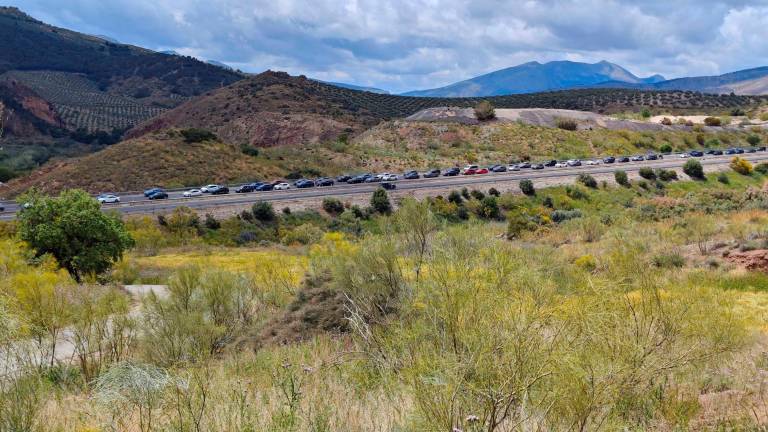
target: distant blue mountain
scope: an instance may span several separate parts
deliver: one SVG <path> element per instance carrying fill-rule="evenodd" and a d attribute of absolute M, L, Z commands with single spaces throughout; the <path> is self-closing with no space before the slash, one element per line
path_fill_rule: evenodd
<path fill-rule="evenodd" d="M 654 83 L 666 80 L 662 75 L 656 75 L 646 78 L 640 78 L 618 65 L 605 61 L 592 64 L 568 61 L 555 61 L 546 63 L 531 62 L 497 71 L 439 88 L 407 92 L 406 96 L 443 97 L 467 97 L 490 96 L 550 91 L 589 86 L 611 81 L 634 84 L 643 84 Z"/>

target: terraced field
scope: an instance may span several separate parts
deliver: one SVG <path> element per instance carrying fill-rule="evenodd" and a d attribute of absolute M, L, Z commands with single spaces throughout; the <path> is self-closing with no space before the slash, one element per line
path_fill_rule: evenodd
<path fill-rule="evenodd" d="M 52 103 L 68 128 L 75 129 L 83 128 L 90 131 L 125 129 L 162 113 L 168 109 L 153 105 L 148 101 L 101 91 L 95 83 L 82 74 L 52 71 L 10 71 L 0 75 L 1 80 L 14 80 L 29 88 L 43 98 Z"/>

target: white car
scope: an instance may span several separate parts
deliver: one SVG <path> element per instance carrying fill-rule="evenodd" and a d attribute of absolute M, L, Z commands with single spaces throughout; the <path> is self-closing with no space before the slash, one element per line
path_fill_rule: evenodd
<path fill-rule="evenodd" d="M 117 196 L 112 194 L 104 194 L 97 197 L 98 202 L 102 204 L 109 203 L 119 203 L 121 199 Z"/>
<path fill-rule="evenodd" d="M 291 188 L 291 187 L 289 183 L 282 182 L 284 183 L 279 183 L 274 186 L 274 190 L 287 190 Z"/>
<path fill-rule="evenodd" d="M 569 165 L 565 162 L 557 162 L 554 166 L 554 167 L 559 168 L 563 168 L 568 166 Z"/>
<path fill-rule="evenodd" d="M 584 163 L 587 165 L 593 166 L 595 165 L 599 165 L 600 163 L 600 161 L 598 160 L 588 160 Z"/>
<path fill-rule="evenodd" d="M 682 153 L 677 157 L 682 158 L 688 158 L 691 156 L 687 153 Z"/>
<path fill-rule="evenodd" d="M 382 173 L 381 179 L 384 181 L 393 181 L 398 180 L 398 176 L 394 174 L 384 173 L 383 175 Z"/>
<path fill-rule="evenodd" d="M 203 193 L 200 189 L 193 189 L 183 192 L 183 197 L 187 198 L 200 196 L 204 194 Z"/>
<path fill-rule="evenodd" d="M 214 184 L 210 184 L 200 188 L 200 191 L 203 193 L 210 193 L 211 191 L 216 189 L 219 188 L 219 185 Z"/>
<path fill-rule="evenodd" d="M 508 171 L 520 171 L 520 167 L 518 165 L 514 164 L 510 165 L 508 165 L 507 168 Z"/>

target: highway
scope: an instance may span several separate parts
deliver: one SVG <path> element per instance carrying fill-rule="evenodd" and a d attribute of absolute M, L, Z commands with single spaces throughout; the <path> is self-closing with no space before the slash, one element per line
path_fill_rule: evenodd
<path fill-rule="evenodd" d="M 279 191 L 255 192 L 239 194 L 233 192 L 227 195 L 207 195 L 191 198 L 184 198 L 181 191 L 169 191 L 169 200 L 148 200 L 140 193 L 117 194 L 121 199 L 121 203 L 102 205 L 105 210 L 117 210 L 125 214 L 144 214 L 168 212 L 179 206 L 186 206 L 197 210 L 248 205 L 258 201 L 283 202 L 295 202 L 305 200 L 317 200 L 326 197 L 340 197 L 370 194 L 379 187 L 379 183 L 351 184 L 337 183 L 333 186 Z M 644 167 L 671 169 L 680 169 L 687 159 L 680 158 L 675 153 L 660 160 L 580 166 L 560 168 L 548 167 L 542 170 L 524 169 L 520 171 L 465 176 L 445 177 L 396 181 L 397 192 L 411 192 L 416 191 L 442 193 L 461 188 L 481 188 L 486 189 L 492 187 L 502 190 L 517 186 L 518 182 L 523 179 L 546 181 L 564 182 L 583 173 L 598 175 L 612 174 L 615 170 L 624 170 L 629 174 L 635 174 Z M 706 170 L 727 165 L 734 155 L 709 156 L 694 158 L 700 161 Z M 9 220 L 14 218 L 20 206 L 13 202 L 2 202 L 5 210 L 0 216 L 0 220 Z M 764 152 L 742 154 L 738 156 L 755 163 L 768 161 L 768 153 Z"/>

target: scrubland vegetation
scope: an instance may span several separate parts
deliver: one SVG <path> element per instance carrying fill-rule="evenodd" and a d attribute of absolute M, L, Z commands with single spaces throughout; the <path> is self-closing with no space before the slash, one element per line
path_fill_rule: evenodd
<path fill-rule="evenodd" d="M 394 203 L 379 193 L 365 209 L 329 199 L 322 211 L 289 211 L 259 203 L 236 217 L 218 220 L 183 208 L 161 218 L 130 218 L 123 223 L 135 244 L 109 271 L 76 280 L 49 255 L 38 255 L 17 237 L 18 226 L 3 224 L 0 248 L 0 339 L 4 377 L 0 397 L 0 430 L 123 431 L 307 431 L 432 430 L 436 431 L 760 429 L 765 420 L 765 331 L 768 317 L 768 260 L 753 260 L 768 248 L 768 190 L 761 164 L 747 173 L 730 172 L 690 181 L 659 173 L 615 187 L 584 178 L 570 186 L 537 189 L 527 196 L 497 191 L 457 190 L 444 197 Z M 168 285 L 139 299 L 121 287 L 126 282 Z"/>

